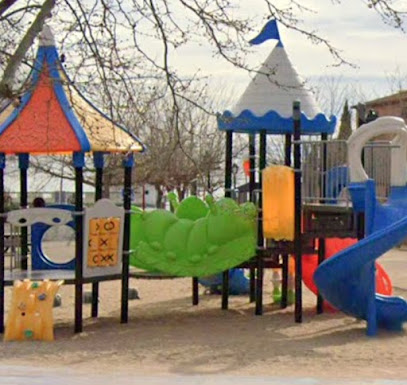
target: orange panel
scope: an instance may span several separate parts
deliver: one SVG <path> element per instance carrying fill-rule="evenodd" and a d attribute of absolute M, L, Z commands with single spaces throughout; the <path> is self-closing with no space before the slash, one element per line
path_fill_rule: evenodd
<path fill-rule="evenodd" d="M 55 92 L 52 86 L 52 80 L 49 76 L 48 70 L 45 65 L 36 87 L 28 103 L 17 118 L 5 131 L 0 137 L 0 152 L 7 153 L 41 153 L 65 151 L 81 151 L 81 146 L 57 99 Z"/>

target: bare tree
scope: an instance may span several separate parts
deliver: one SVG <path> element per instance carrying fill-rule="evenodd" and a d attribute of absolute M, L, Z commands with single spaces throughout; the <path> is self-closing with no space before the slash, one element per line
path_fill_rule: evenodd
<path fill-rule="evenodd" d="M 18 1 L 2 0 L 0 4 L 0 31 L 4 38 L 0 46 L 0 63 L 4 63 L 2 69 L 12 61 L 14 69 L 22 62 L 29 64 L 31 58 L 29 50 L 45 19 L 53 8 L 51 23 L 57 30 L 58 41 L 71 57 L 68 66 L 78 68 L 92 68 L 85 77 L 75 76 L 78 81 L 99 83 L 103 88 L 103 95 L 109 97 L 111 83 L 122 82 L 123 89 L 141 79 L 160 77 L 165 81 L 176 108 L 176 99 L 185 97 L 184 90 L 196 76 L 182 77 L 171 62 L 176 51 L 188 45 L 199 44 L 211 47 L 214 54 L 236 66 L 250 70 L 245 61 L 245 55 L 248 51 L 247 37 L 255 35 L 259 24 L 270 18 L 275 18 L 283 25 L 305 35 L 315 43 L 323 45 L 332 53 L 336 66 L 348 62 L 329 41 L 316 33 L 302 26 L 301 14 L 308 10 L 295 0 L 288 1 L 286 5 L 278 7 L 272 0 L 263 0 L 264 8 L 259 10 L 259 14 L 266 16 L 256 18 L 236 11 L 240 6 L 227 0 L 194 1 L 180 0 L 176 1 L 162 0 L 89 0 L 85 1 L 73 0 L 24 0 Z M 371 8 L 377 11 L 385 22 L 402 29 L 406 14 L 398 9 L 393 0 L 362 0 Z M 6 98 L 18 90 L 13 81 L 13 72 L 5 71 L 1 81 Z M 341 0 L 332 1 L 332 7 L 341 6 Z M 17 44 L 18 50 L 13 49 Z"/>
<path fill-rule="evenodd" d="M 214 55 L 239 68 L 249 71 L 255 71 L 247 65 L 246 56 L 250 51 L 248 39 L 258 33 L 258 27 L 268 19 L 275 18 L 281 24 L 307 36 L 315 43 L 324 45 L 333 57 L 334 65 L 349 64 L 339 51 L 324 37 L 303 26 L 301 16 L 307 9 L 295 0 L 287 1 L 285 6 L 277 6 L 272 0 L 263 0 L 264 8 L 258 11 L 261 16 L 255 17 L 238 11 L 239 3 L 228 0 L 58 0 L 0 0 L 0 98 L 16 98 L 25 90 L 21 86 L 23 79 L 32 68 L 34 51 L 33 43 L 46 18 L 54 29 L 58 47 L 66 58 L 64 65 L 76 86 L 114 119 L 123 122 L 130 111 L 143 126 L 147 121 L 151 138 L 159 138 L 164 147 L 166 139 L 173 150 L 166 164 L 181 164 L 179 151 L 195 165 L 185 165 L 184 174 L 161 183 L 168 188 L 180 188 L 180 180 L 190 180 L 190 174 L 205 175 L 205 168 L 201 161 L 215 167 L 206 151 L 196 153 L 196 132 L 185 123 L 194 116 L 187 116 L 186 112 L 194 106 L 210 114 L 214 113 L 213 109 L 202 101 L 202 94 L 194 84 L 202 80 L 199 73 L 185 75 L 174 64 L 174 56 L 184 48 L 192 45 L 209 47 Z M 380 14 L 385 22 L 402 29 L 406 14 L 398 9 L 394 0 L 362 0 L 371 8 Z M 160 115 L 165 121 L 165 126 L 150 124 L 152 111 L 156 111 L 160 99 L 165 106 L 165 114 L 160 110 Z M 332 1 L 332 7 L 341 7 L 341 0 Z M 133 124 L 131 128 L 141 134 L 140 125 Z M 147 164 L 145 174 L 152 178 L 155 173 L 147 170 Z M 215 146 L 213 153 L 220 153 Z M 158 158 L 166 158 L 159 153 Z"/>

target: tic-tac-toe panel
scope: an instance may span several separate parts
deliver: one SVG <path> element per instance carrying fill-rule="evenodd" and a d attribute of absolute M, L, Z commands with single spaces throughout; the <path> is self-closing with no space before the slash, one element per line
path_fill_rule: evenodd
<path fill-rule="evenodd" d="M 119 217 L 110 217 L 108 218 L 96 218 L 90 219 L 89 228 L 88 251 L 87 255 L 89 267 L 99 267 L 116 266 L 118 262 L 118 252 L 121 222 Z"/>
<path fill-rule="evenodd" d="M 92 207 L 86 209 L 84 220 L 84 247 L 83 270 L 83 276 L 86 277 L 100 276 L 120 273 L 122 269 L 123 226 L 124 224 L 124 212 L 123 208 L 117 206 L 111 201 L 107 199 L 101 199 Z"/>

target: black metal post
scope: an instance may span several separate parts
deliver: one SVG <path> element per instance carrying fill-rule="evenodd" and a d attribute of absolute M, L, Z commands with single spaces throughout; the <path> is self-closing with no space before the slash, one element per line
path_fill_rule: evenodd
<path fill-rule="evenodd" d="M 5 220 L 4 215 L 5 210 L 4 193 L 4 179 L 5 157 L 5 153 L 0 153 L 0 334 L 4 333 L 4 313 L 5 309 L 4 304 L 5 297 L 4 293 L 5 289 L 5 277 L 4 275 L 5 271 L 4 234 L 4 224 Z"/>
<path fill-rule="evenodd" d="M 256 167 L 256 153 L 255 138 L 255 134 L 250 134 L 249 137 L 249 160 L 250 166 L 249 187 L 250 201 L 254 203 L 256 203 L 256 197 L 255 193 L 256 183 L 256 172 L 255 174 Z"/>
<path fill-rule="evenodd" d="M 255 204 L 255 196 L 254 192 L 255 188 L 255 171 L 256 163 L 255 158 L 256 154 L 255 143 L 255 137 L 252 133 L 249 136 L 249 200 Z M 251 265 L 250 268 L 250 302 L 255 301 L 256 297 L 256 284 L 257 286 L 256 277 L 256 268 Z"/>
<path fill-rule="evenodd" d="M 19 154 L 18 159 L 19 159 L 20 179 L 20 208 L 24 209 L 28 207 L 28 187 L 27 172 L 29 165 L 29 154 L 23 153 L 25 154 Z M 28 270 L 28 228 L 25 226 L 20 228 L 21 240 L 21 270 Z"/>
<path fill-rule="evenodd" d="M 100 152 L 95 152 L 94 155 L 95 177 L 95 202 L 102 198 L 103 192 L 103 178 L 104 158 L 104 154 Z M 92 293 L 91 316 L 93 318 L 97 318 L 98 316 L 99 287 L 99 282 L 92 282 Z"/>
<path fill-rule="evenodd" d="M 295 322 L 300 323 L 302 322 L 302 244 L 301 223 L 302 205 L 301 182 L 301 146 L 300 142 L 301 136 L 301 117 L 300 102 L 296 101 L 293 104 L 294 136 L 294 158 L 295 180 L 295 235 L 294 242 L 295 266 Z"/>
<path fill-rule="evenodd" d="M 195 306 L 199 304 L 199 282 L 197 277 L 193 277 L 192 280 L 192 304 Z"/>
<path fill-rule="evenodd" d="M 83 308 L 83 244 L 84 220 L 83 209 L 84 211 L 83 202 L 83 169 L 85 161 L 84 157 L 84 153 L 73 153 L 73 161 L 75 169 L 75 227 L 76 225 L 75 244 L 75 325 L 74 330 L 76 334 L 82 332 L 83 326 L 82 314 Z"/>
<path fill-rule="evenodd" d="M 134 154 L 126 155 L 126 158 L 123 163 L 124 169 L 124 189 L 123 206 L 125 211 L 124 220 L 123 252 L 122 263 L 122 282 L 121 305 L 121 323 L 128 323 L 128 301 L 129 279 L 129 260 L 130 238 L 130 225 L 131 203 L 132 171 L 134 164 Z"/>
<path fill-rule="evenodd" d="M 318 243 L 318 265 L 319 265 L 325 260 L 326 252 L 326 245 L 325 238 L 319 238 Z M 317 299 L 317 314 L 322 314 L 324 309 L 324 301 L 322 295 L 321 295 L 318 290 Z"/>
<path fill-rule="evenodd" d="M 267 139 L 266 132 L 262 131 L 260 134 L 259 157 L 259 190 L 258 203 L 257 242 L 257 247 L 263 249 L 264 247 L 263 223 L 262 200 L 262 194 L 261 190 L 262 182 L 262 171 L 266 166 L 266 143 Z M 257 253 L 256 259 L 257 259 L 256 293 L 256 304 L 255 315 L 262 315 L 263 311 L 263 284 L 264 266 L 264 262 L 262 253 Z"/>
<path fill-rule="evenodd" d="M 225 197 L 232 197 L 232 168 L 233 146 L 233 131 L 226 131 L 226 143 L 225 166 Z M 223 271 L 222 280 L 222 304 L 221 306 L 223 310 L 228 309 L 229 285 L 229 270 Z"/>
<path fill-rule="evenodd" d="M 364 238 L 365 234 L 365 216 L 363 212 L 359 213 L 355 213 L 356 221 L 357 239 L 360 240 Z"/>
<path fill-rule="evenodd" d="M 322 147 L 322 175 L 323 175 L 321 188 L 322 194 L 322 198 L 327 198 L 326 197 L 326 185 L 327 179 L 326 181 L 327 161 L 327 144 L 326 142 L 328 138 L 328 133 L 321 133 L 321 140 L 323 144 Z M 325 259 L 326 253 L 326 239 L 322 237 L 318 239 L 318 265 L 322 263 Z M 322 314 L 324 309 L 323 308 L 324 301 L 322 297 L 318 290 L 317 297 L 317 314 Z M 325 199 L 323 199 L 321 203 L 325 203 Z"/>
<path fill-rule="evenodd" d="M 249 274 L 249 295 L 250 303 L 254 302 L 256 298 L 256 278 L 255 273 L 256 275 L 256 270 L 250 263 Z"/>
<path fill-rule="evenodd" d="M 282 308 L 286 308 L 288 303 L 288 284 L 289 262 L 289 255 L 283 253 L 282 258 L 282 292 L 280 306 Z M 291 134 L 285 134 L 285 159 L 284 163 L 286 167 L 291 167 L 292 142 L 292 138 Z"/>

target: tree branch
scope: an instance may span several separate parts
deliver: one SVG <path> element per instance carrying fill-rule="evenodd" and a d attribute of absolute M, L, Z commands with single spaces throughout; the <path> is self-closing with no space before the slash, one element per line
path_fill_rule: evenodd
<path fill-rule="evenodd" d="M 36 18 L 27 31 L 16 50 L 10 59 L 4 71 L 2 79 L 0 82 L 0 97 L 10 98 L 12 95 L 12 87 L 15 75 L 18 68 L 37 35 L 41 32 L 45 21 L 51 14 L 53 7 L 55 6 L 56 0 L 46 0 L 43 4 Z"/>
<path fill-rule="evenodd" d="M 16 3 L 17 0 L 2 0 L 4 1 L 0 1 L 0 16 L 15 3 Z"/>

